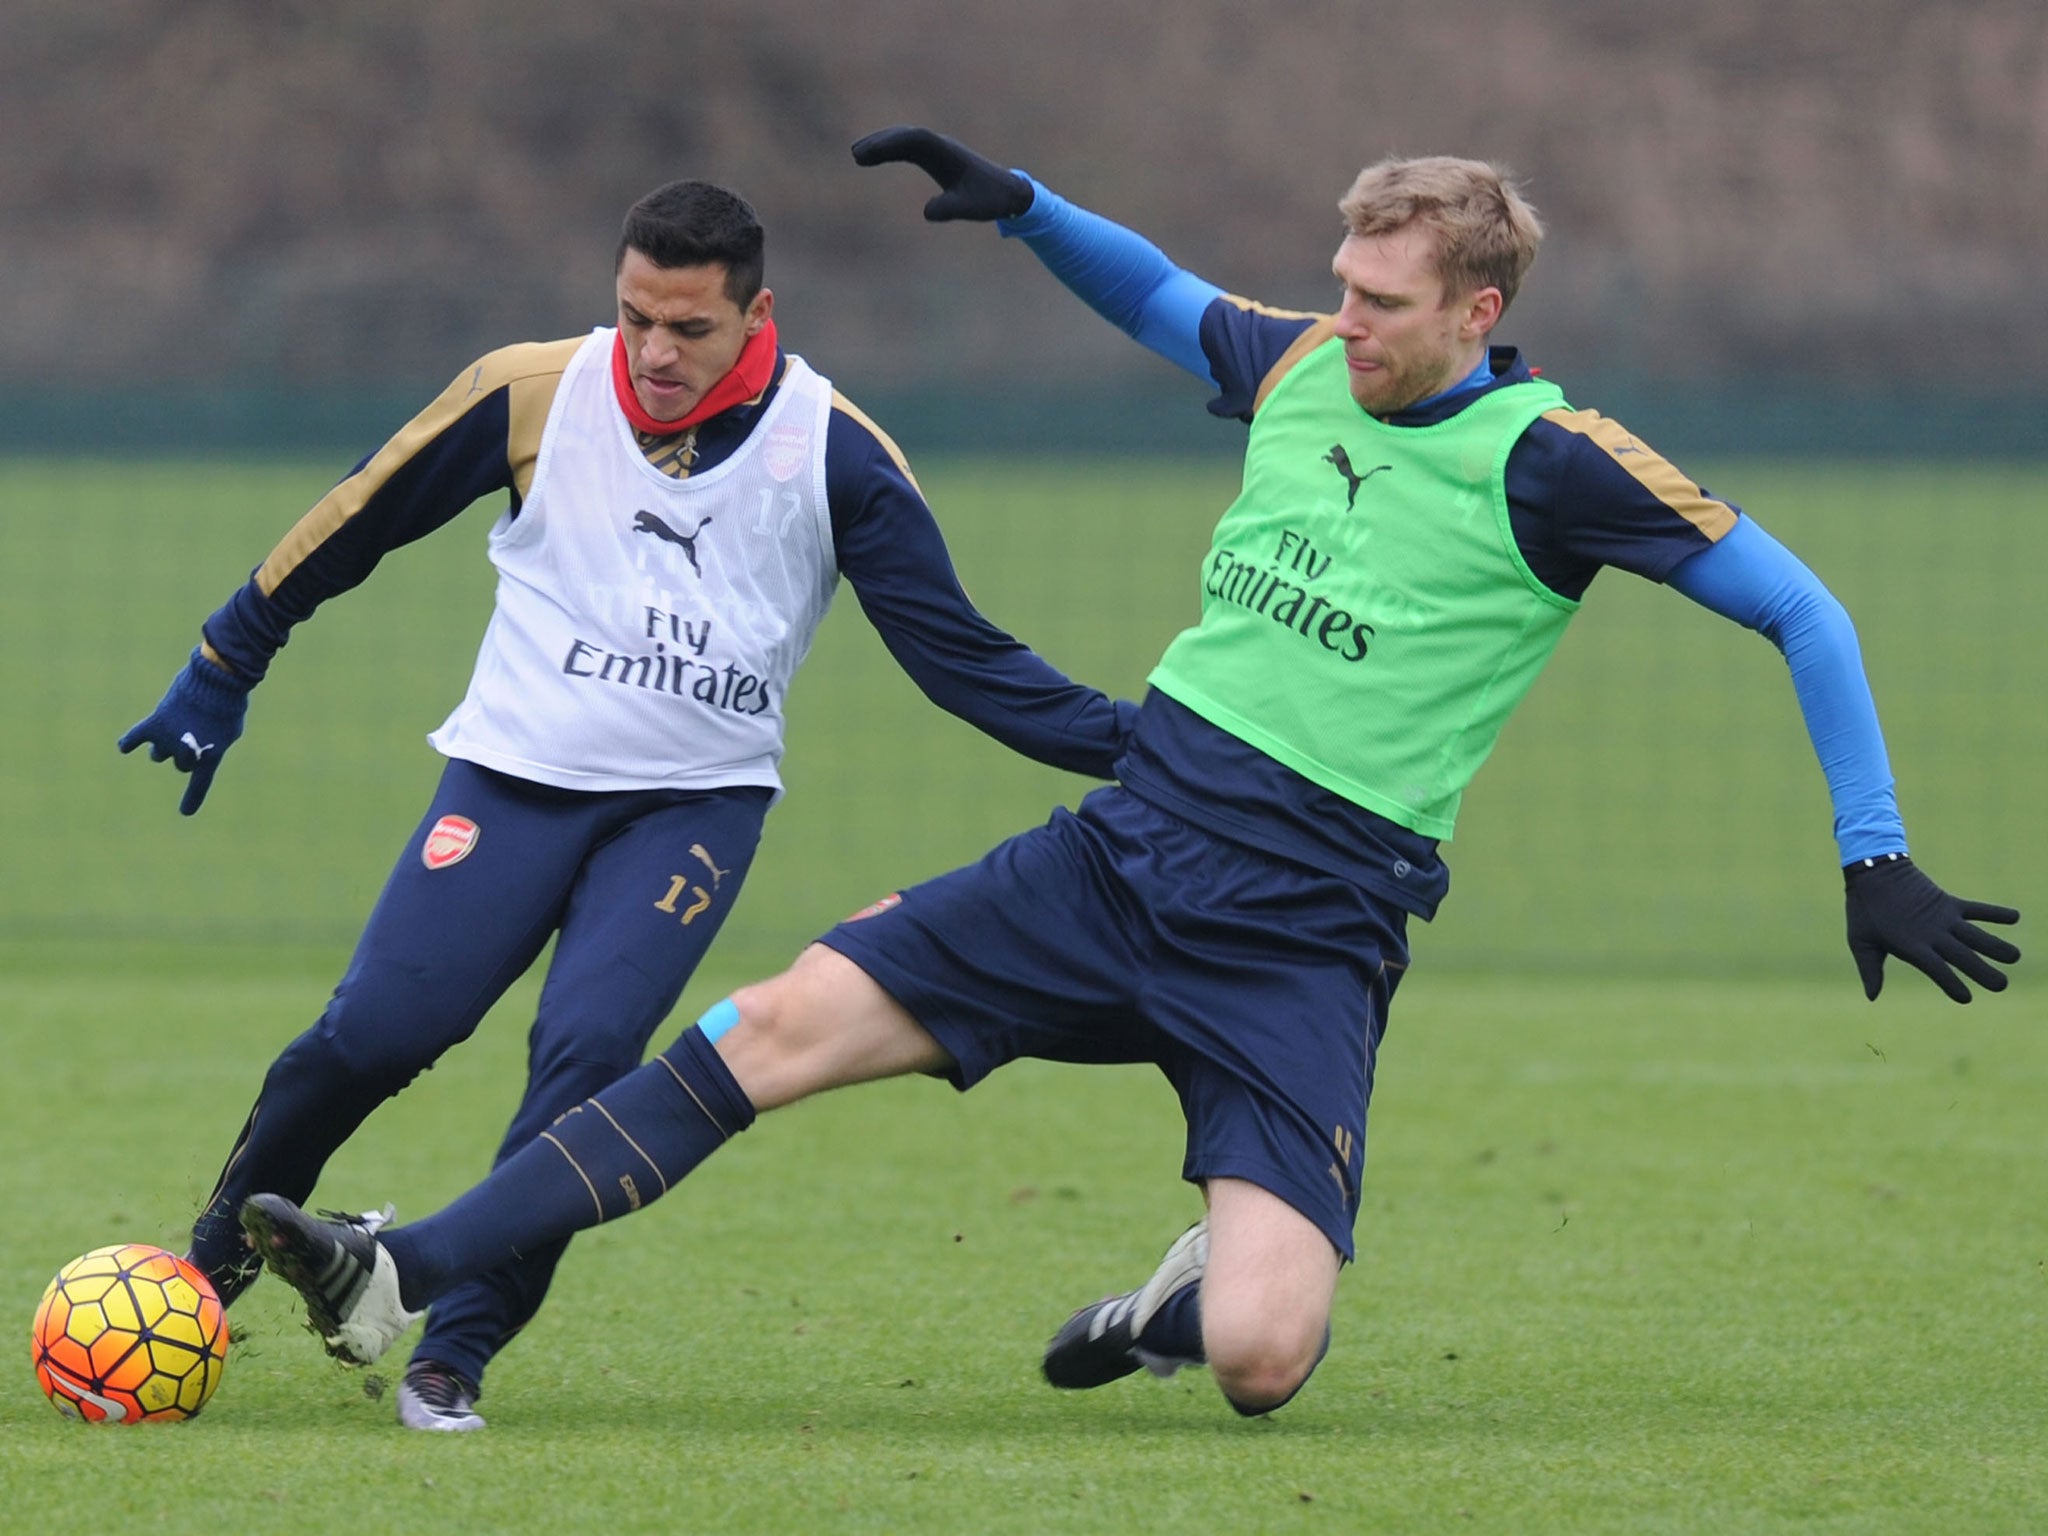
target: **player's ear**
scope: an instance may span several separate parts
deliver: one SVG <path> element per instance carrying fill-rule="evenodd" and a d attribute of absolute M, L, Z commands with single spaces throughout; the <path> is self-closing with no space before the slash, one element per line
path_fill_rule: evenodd
<path fill-rule="evenodd" d="M 745 334 L 750 337 L 759 331 L 772 316 L 774 297 L 771 289 L 762 287 L 744 310 L 745 324 Z"/>
<path fill-rule="evenodd" d="M 1479 289 L 1464 300 L 1464 314 L 1461 324 L 1461 339 L 1470 342 L 1489 334 L 1498 322 L 1505 307 L 1503 296 L 1497 287 L 1487 286 Z"/>

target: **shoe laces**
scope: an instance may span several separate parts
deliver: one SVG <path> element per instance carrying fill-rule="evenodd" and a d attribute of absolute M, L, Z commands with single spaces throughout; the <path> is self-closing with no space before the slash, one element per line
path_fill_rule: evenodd
<path fill-rule="evenodd" d="M 476 1390 L 456 1373 L 436 1362 L 422 1362 L 408 1368 L 404 1381 L 422 1403 L 437 1411 L 466 1410 L 473 1402 Z"/>
<path fill-rule="evenodd" d="M 395 1213 L 392 1207 L 388 1205 L 381 1210 L 365 1212 L 350 1212 L 331 1209 L 316 1209 L 310 1213 L 320 1220 L 352 1228 L 373 1237 L 393 1220 Z"/>

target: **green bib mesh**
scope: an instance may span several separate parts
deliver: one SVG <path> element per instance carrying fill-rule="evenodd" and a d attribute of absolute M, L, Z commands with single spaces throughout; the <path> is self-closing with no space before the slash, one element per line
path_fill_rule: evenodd
<path fill-rule="evenodd" d="M 1309 353 L 1276 387 L 1252 423 L 1242 492 L 1218 524 L 1203 571 L 1201 621 L 1174 639 L 1150 677 L 1152 684 L 1215 724 L 1340 796 L 1427 836 L 1450 838 L 1463 789 L 1489 753 L 1508 715 L 1532 684 L 1579 604 L 1545 588 L 1523 561 L 1512 536 L 1502 476 L 1511 446 L 1538 416 L 1565 403 L 1556 387 L 1535 381 L 1493 389 L 1441 424 L 1390 428 L 1351 400 L 1340 339 Z"/>

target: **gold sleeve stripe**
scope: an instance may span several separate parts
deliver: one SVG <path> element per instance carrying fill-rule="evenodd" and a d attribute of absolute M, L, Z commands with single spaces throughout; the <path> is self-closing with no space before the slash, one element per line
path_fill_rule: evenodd
<path fill-rule="evenodd" d="M 483 361 L 485 391 L 509 382 L 507 455 L 517 493 L 523 502 L 530 491 L 543 432 L 561 376 L 585 338 L 572 338 L 557 342 L 528 344 L 506 348 Z M 500 358 L 506 377 L 493 384 L 488 364 Z"/>
<path fill-rule="evenodd" d="M 513 386 L 513 399 L 531 423 L 523 485 L 531 486 L 532 463 L 552 395 L 561 373 L 584 338 L 564 341 L 511 346 L 489 354 L 459 376 L 430 404 L 378 450 L 362 469 L 339 483 L 306 513 L 270 553 L 256 573 L 259 590 L 267 596 L 352 517 L 406 463 L 480 401 L 502 387 Z M 521 468 L 515 445 L 523 426 L 515 413 L 507 450 L 515 477 Z"/>
<path fill-rule="evenodd" d="M 1711 541 L 1717 542 L 1735 527 L 1736 515 L 1729 506 L 1706 495 L 1701 488 L 1661 456 L 1638 441 L 1626 428 L 1592 410 L 1561 408 L 1544 413 L 1543 419 L 1594 442 L 1608 453 L 1635 480 L 1678 515 L 1690 522 Z"/>
<path fill-rule="evenodd" d="M 923 493 L 903 454 L 891 437 L 842 393 L 835 389 L 833 395 L 833 408 L 847 414 L 871 434 L 886 451 L 895 465 L 922 498 Z"/>
<path fill-rule="evenodd" d="M 1255 414 L 1285 375 L 1304 358 L 1335 335 L 1334 318 L 1327 316 L 1319 316 L 1287 349 L 1262 379 L 1255 396 L 1253 410 Z"/>
<path fill-rule="evenodd" d="M 1238 295 L 1225 293 L 1220 296 L 1224 302 L 1228 303 L 1242 311 L 1280 320 L 1306 320 L 1323 318 L 1320 312 L 1295 311 L 1272 306 Z"/>

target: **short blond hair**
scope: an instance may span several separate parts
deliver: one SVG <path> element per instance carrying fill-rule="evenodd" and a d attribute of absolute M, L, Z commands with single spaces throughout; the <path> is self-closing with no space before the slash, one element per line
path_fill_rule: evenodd
<path fill-rule="evenodd" d="M 1434 235 L 1437 273 L 1451 298 L 1491 286 L 1499 289 L 1505 310 L 1534 260 L 1544 232 L 1540 217 L 1505 170 L 1487 162 L 1443 156 L 1410 158 L 1388 157 L 1362 170 L 1338 206 L 1349 235 L 1370 239 L 1417 223 Z"/>

